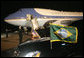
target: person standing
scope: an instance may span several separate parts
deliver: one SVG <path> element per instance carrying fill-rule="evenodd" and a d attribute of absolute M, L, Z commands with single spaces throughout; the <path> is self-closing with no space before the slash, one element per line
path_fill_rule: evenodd
<path fill-rule="evenodd" d="M 8 38 L 8 29 L 6 29 L 6 38 Z"/>
<path fill-rule="evenodd" d="M 23 35 L 23 31 L 20 25 L 19 27 L 19 44 L 23 43 L 22 42 Z"/>

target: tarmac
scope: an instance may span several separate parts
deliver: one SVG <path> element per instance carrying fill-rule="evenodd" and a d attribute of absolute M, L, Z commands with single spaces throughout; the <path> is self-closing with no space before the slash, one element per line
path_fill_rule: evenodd
<path fill-rule="evenodd" d="M 1 39 L 1 51 L 7 50 L 18 46 L 19 44 L 19 35 L 16 33 L 11 33 L 13 34 L 9 34 L 7 39 L 4 34 L 3 37 Z M 27 35 L 23 35 L 23 39 L 22 42 L 26 41 L 27 40 L 31 40 L 29 38 L 31 37 Z"/>
<path fill-rule="evenodd" d="M 18 33 L 11 33 L 7 36 L 9 37 L 7 39 L 5 33 L 1 38 L 1 51 L 3 51 L 13 48 L 17 47 L 19 45 L 24 45 L 28 43 L 37 42 L 47 41 L 50 40 L 50 37 L 45 37 L 38 39 L 31 40 L 31 38 L 30 34 L 27 35 L 23 34 L 23 39 L 21 44 L 19 44 L 19 37 Z"/>

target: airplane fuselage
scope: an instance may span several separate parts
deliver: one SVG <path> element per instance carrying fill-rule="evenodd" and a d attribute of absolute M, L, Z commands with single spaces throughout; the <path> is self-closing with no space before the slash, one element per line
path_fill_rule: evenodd
<path fill-rule="evenodd" d="M 10 24 L 17 26 L 21 26 L 25 27 L 23 26 L 29 27 L 33 27 L 34 29 L 38 29 L 39 27 L 44 26 L 48 23 L 53 23 L 63 25 L 68 25 L 70 24 L 66 22 L 71 22 L 83 19 L 83 13 L 81 12 L 68 12 L 58 11 L 47 9 L 33 8 L 35 9 L 31 8 L 29 9 L 24 9 L 17 11 L 19 12 L 13 13 L 13 14 L 8 16 L 8 17 L 5 18 L 5 22 L 6 22 Z M 28 20 L 27 21 L 27 17 L 28 13 L 29 15 L 33 15 L 33 18 Z"/>

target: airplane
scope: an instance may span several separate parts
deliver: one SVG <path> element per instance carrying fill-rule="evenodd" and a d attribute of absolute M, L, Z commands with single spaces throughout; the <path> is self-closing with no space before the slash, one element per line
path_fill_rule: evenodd
<path fill-rule="evenodd" d="M 64 11 L 53 10 L 49 9 L 37 8 L 21 8 L 23 9 L 19 9 L 18 11 L 7 16 L 4 21 L 10 24 L 21 27 L 21 26 L 25 28 L 23 29 L 26 29 L 26 27 L 31 27 L 32 28 L 32 32 L 33 30 L 37 35 L 38 33 L 34 31 L 37 30 L 42 29 L 48 27 L 49 27 L 49 23 L 52 23 L 62 25 L 67 26 L 74 22 L 79 20 L 83 20 L 83 12 L 78 12 Z M 50 40 L 50 37 L 47 38 L 47 37 L 43 38 L 42 38 L 38 40 L 33 40 L 27 41 L 19 45 L 19 46 L 23 45 L 27 43 L 36 42 L 37 41 L 38 42 Z M 37 53 L 35 56 L 35 57 L 39 57 L 40 55 L 40 53 Z M 31 53 L 32 52 L 28 53 L 29 54 L 25 56 L 25 57 L 31 54 Z M 65 43 L 61 44 L 64 45 L 65 45 Z"/>
<path fill-rule="evenodd" d="M 83 12 L 77 12 L 65 11 L 61 11 L 49 9 L 39 8 L 24 8 L 20 9 L 16 12 L 9 15 L 5 18 L 5 22 L 6 22 L 13 25 L 18 26 L 26 27 L 30 27 L 34 30 L 37 30 L 41 28 L 42 29 L 48 27 L 49 27 L 49 23 L 52 23 L 66 26 L 71 24 L 72 22 L 80 20 L 83 20 Z"/>

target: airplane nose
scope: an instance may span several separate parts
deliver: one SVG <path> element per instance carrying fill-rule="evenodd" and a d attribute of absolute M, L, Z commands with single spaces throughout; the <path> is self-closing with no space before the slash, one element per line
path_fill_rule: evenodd
<path fill-rule="evenodd" d="M 26 24 L 26 19 L 5 19 L 4 21 L 10 24 L 17 26 L 25 26 Z"/>
<path fill-rule="evenodd" d="M 6 19 L 4 21 L 8 23 L 11 21 Z"/>
<path fill-rule="evenodd" d="M 4 21 L 9 24 L 13 24 L 16 22 L 13 23 L 13 20 L 9 19 L 5 19 Z"/>

